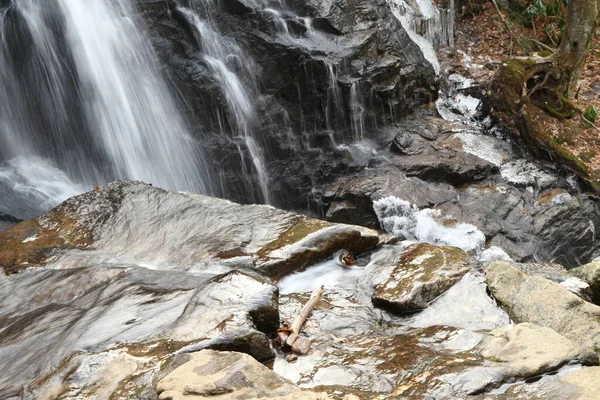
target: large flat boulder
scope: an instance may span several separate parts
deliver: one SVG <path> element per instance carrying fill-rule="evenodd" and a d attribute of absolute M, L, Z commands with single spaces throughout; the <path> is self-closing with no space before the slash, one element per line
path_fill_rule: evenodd
<path fill-rule="evenodd" d="M 526 378 L 557 370 L 560 367 L 569 363 L 589 363 L 594 361 L 594 353 L 585 349 L 576 343 L 560 335 L 550 328 L 537 326 L 529 323 L 523 323 L 516 325 L 509 325 L 494 330 L 482 346 L 481 355 L 486 358 L 502 364 L 510 377 Z"/>
<path fill-rule="evenodd" d="M 486 394 L 477 396 L 461 397 L 456 399 L 473 400 L 546 400 L 550 399 L 557 400 L 597 400 L 600 389 L 600 367 L 596 367 L 578 368 L 576 367 L 571 370 L 553 377 L 543 377 L 539 380 L 533 383 L 521 383 L 511 386 L 503 394 Z"/>
<path fill-rule="evenodd" d="M 167 264 L 176 264 L 179 269 L 190 268 L 209 263 L 218 263 L 229 266 L 253 268 L 277 278 L 332 254 L 342 248 L 354 253 L 360 253 L 377 245 L 380 238 L 375 231 L 360 227 L 326 222 L 262 205 L 242 205 L 215 198 L 166 191 L 140 182 L 118 181 L 67 200 L 53 210 L 37 218 L 26 221 L 0 233 L 0 267 L 6 273 L 14 273 L 31 266 L 43 265 L 72 249 L 101 251 L 108 254 Z"/>
<path fill-rule="evenodd" d="M 329 398 L 326 393 L 319 393 L 311 391 L 302 391 L 299 387 L 275 373 L 246 354 L 233 352 L 221 352 L 209 350 L 204 350 L 189 355 L 187 361 L 175 369 L 158 382 L 157 389 L 160 400 L 182 400 L 207 398 L 216 399 L 246 399 L 313 400 L 325 400 Z M 357 399 L 352 396 L 345 396 L 344 400 Z"/>
<path fill-rule="evenodd" d="M 468 272 L 472 262 L 468 254 L 459 248 L 444 246 L 436 246 L 425 243 L 410 245 L 402 256 L 387 281 L 377 286 L 372 296 L 372 300 L 375 305 L 398 313 L 418 311 L 427 308 L 428 304 L 450 288 L 464 275 Z"/>
<path fill-rule="evenodd" d="M 585 301 L 558 283 L 536 276 L 527 275 L 509 263 L 498 261 L 491 264 L 486 271 L 486 281 L 492 294 L 515 322 L 528 322 L 541 326 L 550 328 L 569 339 L 588 349 L 600 354 L 600 307 Z"/>

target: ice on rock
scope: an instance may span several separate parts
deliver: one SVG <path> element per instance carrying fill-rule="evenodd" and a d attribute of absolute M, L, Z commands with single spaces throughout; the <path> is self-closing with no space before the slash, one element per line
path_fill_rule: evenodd
<path fill-rule="evenodd" d="M 401 238 L 434 244 L 458 247 L 466 251 L 478 251 L 482 249 L 485 243 L 485 235 L 472 224 L 460 223 L 448 227 L 438 221 L 442 214 L 440 210 L 428 209 L 419 210 L 415 205 L 394 196 L 389 196 L 373 202 L 374 210 L 383 229 Z"/>
<path fill-rule="evenodd" d="M 459 132 L 454 135 L 461 141 L 463 150 L 468 153 L 472 154 L 497 166 L 500 166 L 511 157 L 510 149 L 508 144 L 500 139 L 489 136 L 466 132 Z"/>
<path fill-rule="evenodd" d="M 511 183 L 518 185 L 530 186 L 535 185 L 539 187 L 543 187 L 551 185 L 556 180 L 553 176 L 543 171 L 534 164 L 523 159 L 508 163 L 502 166 L 501 173 L 502 178 Z"/>
<path fill-rule="evenodd" d="M 419 5 L 421 15 L 417 12 L 404 0 L 388 0 L 388 3 L 393 14 L 398 19 L 402 26 L 406 31 L 410 38 L 421 50 L 425 58 L 432 66 L 436 74 L 439 74 L 440 68 L 436 53 L 432 42 L 425 37 L 417 33 L 417 22 L 422 18 L 427 20 L 427 13 L 432 10 L 430 8 Z M 438 14 L 439 16 L 439 12 L 432 3 L 431 6 Z M 423 0 L 418 3 L 428 4 L 428 0 Z"/>
<path fill-rule="evenodd" d="M 500 261 L 513 262 L 512 258 L 501 248 L 496 246 L 491 246 L 480 254 L 478 258 L 480 262 Z"/>

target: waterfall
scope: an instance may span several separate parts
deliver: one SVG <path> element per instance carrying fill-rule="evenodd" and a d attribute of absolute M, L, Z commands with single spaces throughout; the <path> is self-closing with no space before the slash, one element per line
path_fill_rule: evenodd
<path fill-rule="evenodd" d="M 350 92 L 350 104 L 353 139 L 357 142 L 365 138 L 365 127 L 366 123 L 365 119 L 366 115 L 366 111 L 360 90 L 360 81 L 356 81 L 352 82 Z"/>
<path fill-rule="evenodd" d="M 204 60 L 214 75 L 226 100 L 233 123 L 234 134 L 241 138 L 249 154 L 260 185 L 263 203 L 270 204 L 269 180 L 262 151 L 254 136 L 257 119 L 256 112 L 252 102 L 258 90 L 247 86 L 243 83 L 241 78 L 230 65 L 235 64 L 246 76 L 248 81 L 255 82 L 259 79 L 253 64 L 240 48 L 235 43 L 229 42 L 207 21 L 201 19 L 197 13 L 190 9 L 181 7 L 177 9 L 195 30 L 195 36 L 204 55 Z M 239 152 L 241 156 L 243 164 L 243 152 Z"/>
<path fill-rule="evenodd" d="M 65 172 L 65 178 L 87 188 L 119 178 L 138 179 L 168 188 L 211 193 L 210 175 L 199 144 L 191 137 L 170 93 L 169 85 L 160 77 L 158 60 L 146 37 L 129 0 L 13 0 L 0 14 L 0 156 L 5 160 L 18 158 L 21 165 L 24 159 L 50 164 Z"/>

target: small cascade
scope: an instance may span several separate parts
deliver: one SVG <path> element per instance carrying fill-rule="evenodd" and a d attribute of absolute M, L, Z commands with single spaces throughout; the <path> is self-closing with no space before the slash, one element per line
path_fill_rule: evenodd
<path fill-rule="evenodd" d="M 334 131 L 335 128 L 343 124 L 344 119 L 343 116 L 344 110 L 342 96 L 338 81 L 337 73 L 332 61 L 328 59 L 324 59 L 323 61 L 326 67 L 328 80 L 327 99 L 325 111 L 327 128 L 330 131 Z"/>
<path fill-rule="evenodd" d="M 366 111 L 360 88 L 360 81 L 355 81 L 351 83 L 350 96 L 351 119 L 353 136 L 354 141 L 359 141 L 365 139 L 365 125 Z"/>
<path fill-rule="evenodd" d="M 254 131 L 257 120 L 256 111 L 251 100 L 259 90 L 247 86 L 243 83 L 241 78 L 230 65 L 234 64 L 242 70 L 250 82 L 255 82 L 259 79 L 248 56 L 234 43 L 229 42 L 208 22 L 201 19 L 197 13 L 190 9 L 181 7 L 177 9 L 195 29 L 196 39 L 200 45 L 204 56 L 204 60 L 218 82 L 221 90 L 225 97 L 229 110 L 232 126 L 235 130 L 233 139 L 241 138 L 250 157 L 259 183 L 262 196 L 261 201 L 268 204 L 271 202 L 269 190 L 269 180 L 262 151 L 254 136 Z M 240 151 L 243 165 L 244 152 Z"/>
<path fill-rule="evenodd" d="M 160 77 L 157 57 L 138 25 L 131 2 L 126 0 L 59 0 L 49 4 L 42 0 L 14 0 L 1 14 L 0 62 L 0 154 L 5 161 L 18 157 L 29 157 L 33 162 L 40 157 L 49 159 L 72 180 L 88 188 L 112 180 L 126 178 L 143 180 L 163 187 L 211 194 L 210 175 L 199 144 L 192 139 L 164 80 Z"/>

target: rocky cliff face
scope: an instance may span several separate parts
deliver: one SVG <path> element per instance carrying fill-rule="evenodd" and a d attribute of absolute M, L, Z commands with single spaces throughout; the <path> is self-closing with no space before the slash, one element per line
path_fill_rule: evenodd
<path fill-rule="evenodd" d="M 256 193 L 260 183 L 256 175 L 250 174 L 250 184 L 240 172 L 245 167 L 252 170 L 252 156 L 241 142 L 241 135 L 251 134 L 262 151 L 275 204 L 284 208 L 306 209 L 312 188 L 353 167 L 346 152 L 335 147 L 340 144 L 348 144 L 361 137 L 374 136 L 377 126 L 385 126 L 435 97 L 437 83 L 433 67 L 425 59 L 421 50 L 408 36 L 385 2 L 355 1 L 291 2 L 286 6 L 240 0 L 231 0 L 198 6 L 197 1 L 183 1 L 138 1 L 138 7 L 151 32 L 153 43 L 164 63 L 166 71 L 182 95 L 183 108 L 196 134 L 212 155 L 214 173 L 225 182 L 220 195 L 239 201 L 261 201 Z M 239 85 L 253 101 L 252 115 L 239 115 L 235 108 L 206 59 L 202 43 L 183 11 L 191 8 L 202 21 L 210 21 L 210 27 L 224 42 L 215 45 L 233 46 L 229 68 L 239 79 Z M 244 120 L 245 134 L 239 131 L 240 118 Z"/>

